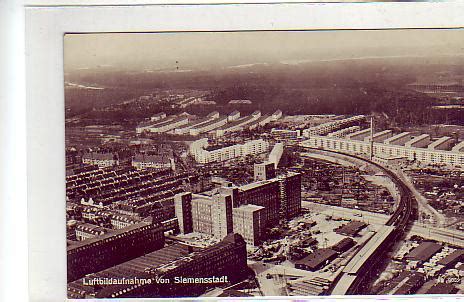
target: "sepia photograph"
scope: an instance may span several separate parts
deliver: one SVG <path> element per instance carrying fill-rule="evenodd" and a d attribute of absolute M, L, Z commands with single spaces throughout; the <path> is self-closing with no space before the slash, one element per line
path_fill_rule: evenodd
<path fill-rule="evenodd" d="M 68 33 L 63 37 L 66 194 L 61 202 L 66 218 L 67 294 L 69 299 L 217 297 L 306 297 L 311 296 L 464 294 L 464 29 L 361 29 L 355 30 L 137 32 L 115 33 Z"/>

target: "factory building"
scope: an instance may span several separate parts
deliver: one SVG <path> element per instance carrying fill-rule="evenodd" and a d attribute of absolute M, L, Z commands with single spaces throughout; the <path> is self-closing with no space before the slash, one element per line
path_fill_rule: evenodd
<path fill-rule="evenodd" d="M 192 193 L 179 193 L 174 196 L 174 201 L 175 215 L 178 220 L 179 230 L 181 234 L 185 234 L 189 233 L 193 231 L 192 205 Z"/>
<path fill-rule="evenodd" d="M 77 298 L 167 298 L 199 296 L 209 289 L 219 286 L 227 286 L 244 280 L 250 272 L 247 263 L 247 254 L 245 241 L 239 234 L 230 233 L 218 243 L 202 249 L 180 244 L 174 244 L 96 273 L 68 284 L 68 298 Z M 123 276 L 128 282 L 113 284 L 91 284 L 96 280 L 106 280 L 110 276 Z M 169 283 L 156 282 L 152 280 L 169 280 Z"/>
<path fill-rule="evenodd" d="M 219 239 L 232 232 L 240 233 L 249 244 L 257 244 L 262 241 L 263 228 L 276 226 L 280 220 L 286 220 L 299 214 L 301 210 L 301 175 L 297 173 L 289 173 L 271 179 L 259 181 L 239 187 L 222 187 L 219 192 L 215 192 L 211 196 L 202 194 L 180 193 L 175 196 L 176 215 L 179 220 L 180 233 L 196 232 L 211 235 Z M 185 224 L 191 226 L 186 232 Z M 184 223 L 187 217 L 188 222 Z"/>
<path fill-rule="evenodd" d="M 161 225 L 144 222 L 140 222 L 129 226 L 125 228 L 111 231 L 99 236 L 82 241 L 73 243 L 67 247 L 67 262 L 68 282 L 81 278 L 87 274 L 93 273 L 121 263 L 161 248 L 164 246 L 164 233 Z"/>
<path fill-rule="evenodd" d="M 233 209 L 233 228 L 234 232 L 239 234 L 243 237 L 247 244 L 251 245 L 256 246 L 260 244 L 263 238 L 265 222 L 264 217 L 264 207 L 250 204 L 247 204 Z"/>
<path fill-rule="evenodd" d="M 274 163 L 270 162 L 266 162 L 262 163 L 258 163 L 254 164 L 254 181 L 266 180 L 271 179 L 276 177 L 276 173 Z"/>

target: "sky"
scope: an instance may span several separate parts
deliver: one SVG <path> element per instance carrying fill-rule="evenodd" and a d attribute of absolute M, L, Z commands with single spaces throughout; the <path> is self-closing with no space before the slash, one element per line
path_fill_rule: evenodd
<path fill-rule="evenodd" d="M 312 61 L 372 57 L 395 57 L 399 56 L 426 57 L 440 55 L 464 55 L 464 29 L 412 29 L 410 30 L 353 30 L 319 31 L 217 32 L 146 33 L 108 33 L 86 34 L 67 34 L 64 39 L 65 71 L 83 68 L 92 68 L 100 66 L 111 66 L 116 68 L 134 70 L 168 70 L 177 68 L 181 70 L 218 68 L 257 63 L 293 62 L 303 60 Z"/>

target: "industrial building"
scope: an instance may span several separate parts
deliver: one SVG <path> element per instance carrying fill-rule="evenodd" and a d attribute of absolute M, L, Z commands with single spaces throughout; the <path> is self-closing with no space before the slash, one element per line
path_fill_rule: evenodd
<path fill-rule="evenodd" d="M 203 249 L 194 248 L 179 244 L 175 244 L 147 254 L 104 270 L 68 284 L 68 298 L 129 298 L 133 297 L 142 298 L 155 298 L 159 297 L 168 298 L 202 295 L 208 288 L 236 283 L 246 278 L 250 272 L 247 263 L 245 242 L 240 235 L 231 233 L 218 243 Z M 119 279 L 124 278 L 132 282 L 106 283 L 96 286 L 88 284 L 95 280 L 106 280 L 110 276 L 119 276 L 114 278 Z M 155 282 L 154 280 L 169 280 L 168 283 Z M 152 282 L 141 282 L 148 280 Z"/>
<path fill-rule="evenodd" d="M 100 236 L 73 243 L 67 247 L 67 262 L 68 282 L 81 278 L 87 274 L 96 272 L 140 256 L 161 248 L 164 246 L 164 234 L 161 224 L 154 224 L 146 222 L 139 222 L 141 223 L 131 225 L 125 228 L 111 231 Z"/>
<path fill-rule="evenodd" d="M 331 249 L 326 249 L 318 249 L 309 255 L 295 263 L 295 268 L 300 269 L 311 271 L 316 271 L 320 269 L 326 265 L 330 261 L 337 257 L 337 252 Z"/>
<path fill-rule="evenodd" d="M 428 260 L 435 254 L 440 251 L 443 247 L 443 246 L 437 243 L 425 241 L 425 242 L 420 243 L 420 245 L 416 247 L 405 256 L 405 259 L 420 261 L 424 262 Z"/>
<path fill-rule="evenodd" d="M 261 242 L 265 227 L 271 227 L 277 225 L 280 220 L 286 220 L 295 216 L 301 212 L 301 174 L 290 173 L 269 179 L 262 180 L 238 187 L 234 186 L 221 187 L 219 191 L 209 194 L 202 194 L 180 193 L 175 196 L 176 216 L 179 220 L 179 226 L 181 233 L 197 232 L 211 235 L 217 238 L 221 238 L 232 231 L 241 234 L 248 244 L 256 245 Z M 265 174 L 260 174 L 257 179 L 264 178 Z M 258 169 L 254 169 L 259 173 Z"/>

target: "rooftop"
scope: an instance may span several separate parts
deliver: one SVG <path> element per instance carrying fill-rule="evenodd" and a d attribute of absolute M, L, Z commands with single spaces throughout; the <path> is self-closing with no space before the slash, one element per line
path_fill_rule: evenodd
<path fill-rule="evenodd" d="M 440 244 L 432 242 L 422 242 L 420 245 L 415 248 L 404 257 L 407 259 L 411 259 L 415 260 L 426 261 L 430 258 L 436 253 L 442 249 L 442 247 Z"/>

